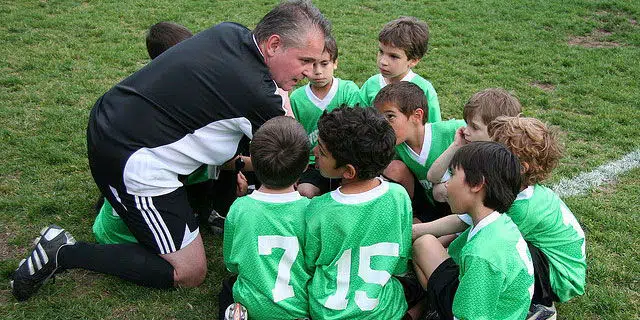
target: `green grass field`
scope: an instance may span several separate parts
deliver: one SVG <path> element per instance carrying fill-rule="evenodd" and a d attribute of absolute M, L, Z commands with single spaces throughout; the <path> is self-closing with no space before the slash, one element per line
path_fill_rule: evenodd
<path fill-rule="evenodd" d="M 93 203 L 98 194 L 87 166 L 85 132 L 89 111 L 96 99 L 116 83 L 149 62 L 143 40 L 146 29 L 157 21 L 172 20 L 197 32 L 221 21 L 237 21 L 252 28 L 276 1 L 140 1 L 0 0 L 0 243 L 0 319 L 86 319 L 90 318 L 215 319 L 220 281 L 226 274 L 222 265 L 220 237 L 204 231 L 210 272 L 201 288 L 162 291 L 138 287 L 111 277 L 75 270 L 61 275 L 54 284 L 48 283 L 27 303 L 18 303 L 11 295 L 7 278 L 31 247 L 31 241 L 42 227 L 54 222 L 68 229 L 79 240 L 92 241 Z M 414 70 L 432 82 L 438 92 L 443 118 L 462 118 L 462 105 L 475 92 L 488 87 L 503 87 L 518 94 L 527 116 L 533 116 L 560 127 L 565 133 L 566 155 L 548 184 L 588 171 L 640 148 L 640 1 L 549 0 L 545 1 L 347 1 L 327 0 L 316 3 L 331 22 L 341 52 L 336 76 L 361 84 L 376 71 L 377 34 L 384 23 L 401 15 L 412 15 L 429 22 L 431 37 L 429 52 Z M 640 169 L 634 169 L 623 176 L 582 196 L 565 199 L 587 233 L 588 282 L 586 295 L 559 306 L 559 319 L 638 319 L 640 315 L 640 234 L 638 206 L 640 202 Z"/>

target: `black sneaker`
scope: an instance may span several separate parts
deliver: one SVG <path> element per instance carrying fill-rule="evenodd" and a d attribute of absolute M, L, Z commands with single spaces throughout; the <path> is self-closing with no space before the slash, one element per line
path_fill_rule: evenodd
<path fill-rule="evenodd" d="M 554 303 L 550 307 L 539 304 L 533 304 L 531 307 L 526 319 L 529 320 L 557 320 L 557 312 Z"/>
<path fill-rule="evenodd" d="M 210 214 L 208 218 L 208 223 L 211 229 L 214 233 L 215 234 L 223 234 L 224 232 L 224 227 L 225 217 L 221 216 L 215 209 L 213 209 Z"/>
<path fill-rule="evenodd" d="M 65 246 L 75 244 L 75 240 L 72 235 L 59 226 L 51 225 L 42 229 L 38 238 L 34 242 L 35 246 L 28 257 L 22 260 L 13 275 L 13 280 L 10 281 L 12 292 L 18 301 L 25 301 L 38 291 L 42 284 L 54 274 L 58 269 L 57 256 L 60 249 Z"/>

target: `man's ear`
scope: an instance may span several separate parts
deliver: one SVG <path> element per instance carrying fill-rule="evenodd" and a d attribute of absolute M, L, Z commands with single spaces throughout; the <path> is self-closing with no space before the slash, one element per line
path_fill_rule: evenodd
<path fill-rule="evenodd" d="M 409 64 L 409 68 L 413 68 L 422 60 L 419 58 L 417 59 L 412 59 L 408 60 Z"/>
<path fill-rule="evenodd" d="M 345 179 L 355 179 L 357 176 L 357 172 L 354 166 L 350 164 L 348 164 L 344 166 L 345 169 L 342 175 L 342 178 Z"/>
<path fill-rule="evenodd" d="M 283 45 L 282 39 L 279 35 L 275 34 L 274 34 L 267 38 L 267 39 L 265 43 L 265 50 L 264 54 L 268 57 L 271 57 L 275 55 L 276 51 L 282 47 Z"/>

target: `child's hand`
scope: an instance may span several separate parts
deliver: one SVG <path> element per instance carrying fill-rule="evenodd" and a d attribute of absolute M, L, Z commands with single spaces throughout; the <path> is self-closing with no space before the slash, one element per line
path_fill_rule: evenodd
<path fill-rule="evenodd" d="M 456 130 L 454 141 L 453 144 L 458 147 L 461 147 L 469 143 L 465 138 L 464 131 L 465 127 L 461 127 Z"/>
<path fill-rule="evenodd" d="M 236 195 L 239 197 L 246 195 L 248 191 L 248 183 L 247 179 L 243 174 L 242 172 L 238 172 L 237 177 L 237 182 Z"/>

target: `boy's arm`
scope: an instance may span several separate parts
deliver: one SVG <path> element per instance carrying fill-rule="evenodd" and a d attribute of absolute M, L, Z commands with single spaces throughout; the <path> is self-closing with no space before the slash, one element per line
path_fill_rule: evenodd
<path fill-rule="evenodd" d="M 458 149 L 468 143 L 466 141 L 464 138 L 464 132 L 463 134 L 464 127 L 459 127 L 455 133 L 455 137 L 453 142 L 434 162 L 431 166 L 427 174 L 427 179 L 434 184 L 440 183 L 448 168 L 450 162 L 453 156 Z"/>
<path fill-rule="evenodd" d="M 231 256 L 233 252 L 233 246 L 235 223 L 235 213 L 234 206 L 232 205 L 227 216 L 225 220 L 224 226 L 223 243 L 223 255 L 224 263 L 228 271 L 238 274 L 238 265 L 232 262 Z"/>
<path fill-rule="evenodd" d="M 426 234 L 430 234 L 436 237 L 452 234 L 466 230 L 468 226 L 464 221 L 459 218 L 457 214 L 452 214 L 436 220 L 431 222 L 415 224 L 412 227 L 412 240 L 414 241 L 418 238 Z"/>
<path fill-rule="evenodd" d="M 452 309 L 454 316 L 458 319 L 491 319 L 495 317 L 498 298 L 503 289 L 503 284 L 505 280 L 505 275 L 483 259 L 470 256 L 465 259 L 465 270 L 460 282 L 454 298 Z"/>

